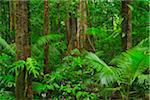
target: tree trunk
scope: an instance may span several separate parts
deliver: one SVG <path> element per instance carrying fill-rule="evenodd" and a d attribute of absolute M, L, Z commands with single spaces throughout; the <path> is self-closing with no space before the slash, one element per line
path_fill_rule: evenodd
<path fill-rule="evenodd" d="M 57 5 L 58 11 L 58 32 L 60 35 L 61 29 L 61 22 L 60 9 L 60 0 Z"/>
<path fill-rule="evenodd" d="M 78 13 L 79 15 L 77 19 L 77 32 L 75 42 L 75 47 L 80 50 L 81 50 L 81 45 L 82 47 L 80 39 L 83 37 L 81 37 L 82 29 L 82 24 L 81 20 L 82 22 L 81 16 L 82 18 L 82 0 L 79 0 Z"/>
<path fill-rule="evenodd" d="M 79 49 L 80 50 L 84 49 L 86 50 L 93 51 L 95 50 L 91 41 L 90 35 L 87 34 L 87 29 L 88 25 L 87 18 L 87 12 L 86 8 L 87 10 L 88 0 L 80 0 L 78 8 L 78 13 L 79 15 L 77 19 L 77 32 L 76 36 L 75 47 Z"/>
<path fill-rule="evenodd" d="M 16 3 L 16 41 L 15 39 L 16 43 L 16 56 L 17 60 L 26 60 L 31 54 L 29 41 L 30 41 L 28 29 L 28 12 L 27 1 L 23 1 L 17 0 Z M 27 90 L 27 84 L 25 80 L 26 68 L 25 66 L 23 70 L 19 70 L 18 75 L 16 79 L 16 99 L 19 100 L 25 100 L 26 98 L 27 93 L 28 95 L 26 88 Z"/>
<path fill-rule="evenodd" d="M 15 32 L 16 26 L 16 18 L 15 14 L 16 8 L 16 1 L 12 0 L 13 1 L 9 1 L 10 13 L 10 41 L 11 39 L 13 43 L 15 40 L 15 39 L 12 34 Z"/>
<path fill-rule="evenodd" d="M 11 0 L 10 2 L 9 0 L 10 6 L 10 31 L 13 31 L 15 28 L 15 19 L 16 21 L 15 15 L 16 5 L 16 1 L 15 0 Z"/>
<path fill-rule="evenodd" d="M 122 47 L 123 51 L 124 51 L 132 47 L 132 32 L 131 34 L 132 30 L 132 23 L 131 22 L 132 14 L 131 10 L 129 6 L 130 6 L 131 0 L 124 0 L 126 1 L 122 1 L 122 15 L 123 19 L 122 26 L 122 35 L 121 33 L 122 37 L 121 35 L 122 41 Z"/>
<path fill-rule="evenodd" d="M 69 43 L 71 39 L 70 24 L 70 14 L 68 14 L 66 22 L 65 21 L 66 27 L 66 34 L 67 32 L 66 36 L 67 40 L 67 44 L 69 47 Z"/>
<path fill-rule="evenodd" d="M 47 35 L 49 34 L 49 23 L 48 10 L 49 9 L 48 6 L 48 0 L 44 0 L 44 34 Z M 50 72 L 49 67 L 49 43 L 46 43 L 44 47 L 44 74 L 46 74 Z"/>

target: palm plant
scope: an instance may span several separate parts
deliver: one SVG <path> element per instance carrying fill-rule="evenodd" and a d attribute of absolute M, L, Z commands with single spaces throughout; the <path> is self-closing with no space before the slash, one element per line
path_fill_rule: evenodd
<path fill-rule="evenodd" d="M 117 65 L 113 67 L 109 66 L 100 59 L 94 54 L 92 53 L 88 53 L 88 55 L 86 57 L 86 61 L 87 61 L 89 66 L 93 66 L 94 70 L 95 68 L 97 72 L 98 73 L 94 75 L 98 77 L 99 78 L 95 78 L 102 84 L 100 85 L 111 86 L 110 83 L 117 83 L 119 88 L 118 88 L 123 98 L 129 99 L 130 95 L 133 91 L 131 90 L 134 86 L 132 85 L 135 83 L 144 85 L 145 81 L 146 82 L 148 86 L 148 78 L 149 74 L 145 74 L 144 72 L 148 69 L 149 65 L 149 57 L 148 48 L 143 48 L 135 47 L 131 49 L 124 52 L 120 55 L 113 59 L 110 64 Z M 137 92 L 136 90 L 135 92 Z"/>

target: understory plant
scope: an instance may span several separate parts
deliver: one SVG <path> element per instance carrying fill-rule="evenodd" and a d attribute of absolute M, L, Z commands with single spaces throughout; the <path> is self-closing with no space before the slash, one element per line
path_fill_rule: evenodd
<path fill-rule="evenodd" d="M 89 64 L 88 65 L 96 67 L 97 71 L 99 68 L 99 72 L 98 75 L 100 84 L 105 84 L 105 86 L 106 88 L 110 86 L 112 87 L 107 90 L 113 90 L 112 93 L 118 93 L 118 91 L 122 99 L 128 99 L 126 100 L 133 98 L 131 99 L 140 98 L 146 98 L 149 91 L 149 82 L 150 84 L 149 77 L 149 59 L 150 55 L 148 49 L 149 48 L 145 48 L 135 47 L 131 49 L 130 49 L 118 56 L 113 59 L 109 64 L 114 66 L 110 66 L 105 63 L 94 54 L 93 53 L 89 53 L 87 57 L 89 62 L 88 62 Z M 139 93 L 140 90 L 139 86 L 144 88 L 144 92 L 143 90 L 142 93 Z M 110 83 L 113 83 L 113 85 L 110 85 Z M 97 79 L 96 77 L 95 79 Z"/>

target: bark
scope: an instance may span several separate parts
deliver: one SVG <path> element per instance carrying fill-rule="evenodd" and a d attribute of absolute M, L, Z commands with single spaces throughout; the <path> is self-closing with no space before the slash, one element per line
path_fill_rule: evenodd
<path fill-rule="evenodd" d="M 86 7 L 87 0 L 83 1 L 82 2 L 82 7 L 83 5 L 82 10 L 83 20 L 82 18 L 83 22 L 82 25 L 83 23 L 83 41 L 84 39 L 83 43 L 84 41 L 83 45 L 84 49 L 88 50 L 86 49 L 90 48 L 88 46 L 88 40 L 89 36 L 86 31 L 87 31 L 88 23 L 87 25 L 87 20 Z"/>
<path fill-rule="evenodd" d="M 49 23 L 48 10 L 49 9 L 48 6 L 48 0 L 44 0 L 44 34 L 47 35 L 49 34 Z M 44 74 L 46 74 L 50 72 L 49 67 L 49 43 L 46 43 L 44 47 Z"/>
<path fill-rule="evenodd" d="M 14 30 L 15 28 L 15 12 L 14 1 L 12 0 L 13 1 L 9 1 L 10 5 L 10 31 Z"/>
<path fill-rule="evenodd" d="M 15 39 L 12 34 L 13 33 L 15 32 L 16 26 L 16 18 L 15 14 L 16 10 L 16 1 L 15 0 L 9 1 L 10 15 L 10 41 L 11 39 L 13 43 L 15 40 Z"/>
<path fill-rule="evenodd" d="M 16 46 L 16 56 L 17 60 L 26 60 L 31 54 L 29 41 L 30 41 L 28 29 L 28 12 L 27 1 L 23 1 L 17 0 L 16 3 L 16 40 L 15 38 Z M 16 99 L 19 100 L 25 100 L 26 98 L 27 93 L 28 95 L 26 88 L 27 90 L 27 84 L 25 78 L 26 71 L 26 67 L 25 66 L 23 70 L 19 70 L 18 75 L 16 79 Z"/>
<path fill-rule="evenodd" d="M 27 100 L 33 100 L 33 96 L 32 85 L 32 76 L 28 74 L 27 85 L 27 93 L 26 97 L 27 95 Z"/>
<path fill-rule="evenodd" d="M 71 39 L 70 24 L 70 16 L 69 13 L 66 21 L 65 23 L 66 25 L 67 38 L 67 44 L 69 47 L 69 43 Z"/>
<path fill-rule="evenodd" d="M 131 0 L 124 0 L 126 1 L 122 1 L 122 15 L 123 19 L 122 26 L 122 37 L 121 35 L 122 41 L 122 47 L 123 51 L 124 51 L 132 47 L 132 32 L 131 34 L 132 30 L 132 25 L 131 21 L 132 15 L 131 10 L 129 6 L 131 4 Z"/>
<path fill-rule="evenodd" d="M 82 18 L 82 12 L 81 14 L 82 10 L 82 0 L 79 1 L 78 11 L 79 17 L 78 15 L 77 22 L 77 31 L 75 43 L 75 47 L 80 50 L 81 50 L 82 43 L 81 45 L 80 40 L 82 37 L 81 35 L 82 31 L 82 24 L 81 19 L 82 21 L 81 16 Z"/>
<path fill-rule="evenodd" d="M 91 37 L 87 34 L 86 30 L 87 31 L 88 24 L 87 19 L 87 10 L 88 0 L 80 0 L 79 3 L 77 11 L 78 13 L 77 19 L 72 13 L 69 13 L 68 18 L 66 22 L 67 38 L 68 51 L 70 51 L 75 48 L 76 48 L 81 51 L 81 50 L 85 49 L 90 51 L 94 51 L 95 50 L 92 42 L 91 41 Z"/>
<path fill-rule="evenodd" d="M 76 23 L 77 20 L 74 14 L 70 13 L 69 12 L 68 18 L 66 23 L 67 35 L 67 39 L 68 51 L 70 51 L 74 49 L 75 47 L 75 39 L 77 27 L 77 23 L 76 25 L 77 21 Z"/>
<path fill-rule="evenodd" d="M 91 39 L 90 35 L 87 34 L 87 29 L 88 25 L 87 18 L 87 10 L 88 0 L 80 0 L 78 9 L 78 13 L 79 15 L 77 19 L 77 32 L 76 36 L 75 47 L 79 49 L 79 50 L 83 50 L 84 49 L 90 51 L 95 51 L 95 49 L 92 42 L 91 43 Z"/>

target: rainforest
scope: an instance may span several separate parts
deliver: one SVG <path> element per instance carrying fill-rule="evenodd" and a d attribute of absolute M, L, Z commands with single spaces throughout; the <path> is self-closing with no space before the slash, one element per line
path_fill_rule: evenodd
<path fill-rule="evenodd" d="M 149 0 L 0 0 L 0 100 L 150 100 L 150 51 L 149 47 L 150 41 L 150 21 L 149 12 L 150 4 Z"/>

